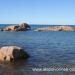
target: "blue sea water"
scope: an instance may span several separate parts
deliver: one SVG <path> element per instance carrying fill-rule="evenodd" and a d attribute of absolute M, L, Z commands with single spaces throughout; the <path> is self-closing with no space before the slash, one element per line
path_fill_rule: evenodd
<path fill-rule="evenodd" d="M 46 32 L 41 32 L 30 30 L 29 31 L 15 32 L 1 31 L 0 34 L 0 47 L 4 46 L 13 45 L 19 46 L 24 48 L 30 56 L 30 58 L 29 59 L 25 61 L 21 61 L 13 63 L 1 63 L 0 66 L 0 75 L 75 75 L 75 71 L 73 72 L 49 72 L 51 71 L 45 72 L 34 72 L 33 73 L 32 68 L 41 68 L 43 67 L 50 68 L 50 67 L 55 65 L 55 66 L 59 65 L 57 66 L 62 67 L 69 66 L 71 69 L 71 67 L 75 67 L 75 32 L 62 32 L 64 31 L 52 32 L 53 31 L 49 32 L 50 31 Z M 50 25 L 31 25 L 32 29 L 34 28 L 43 27 L 47 27 Z M 3 27 L 8 25 L 0 25 L 0 27 Z"/>

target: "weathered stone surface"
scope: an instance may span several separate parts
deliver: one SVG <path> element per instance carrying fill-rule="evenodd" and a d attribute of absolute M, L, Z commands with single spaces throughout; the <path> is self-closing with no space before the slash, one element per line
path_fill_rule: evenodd
<path fill-rule="evenodd" d="M 25 31 L 31 29 L 31 27 L 26 23 L 22 23 L 22 24 L 14 26 L 8 26 L 4 28 L 1 29 L 1 31 Z"/>
<path fill-rule="evenodd" d="M 1 48 L 0 49 L 0 61 L 14 61 L 20 59 L 26 59 L 30 56 L 21 48 L 16 46 L 6 46 Z"/>
<path fill-rule="evenodd" d="M 4 28 L 3 27 L 3 31 L 14 31 L 15 30 L 15 26 L 8 26 Z"/>
<path fill-rule="evenodd" d="M 75 31 L 75 28 L 70 26 L 49 26 L 51 27 L 43 28 L 37 28 L 33 30 L 37 31 Z"/>
<path fill-rule="evenodd" d="M 75 28 L 74 28 L 70 26 L 61 26 L 61 30 L 64 31 L 75 31 Z"/>

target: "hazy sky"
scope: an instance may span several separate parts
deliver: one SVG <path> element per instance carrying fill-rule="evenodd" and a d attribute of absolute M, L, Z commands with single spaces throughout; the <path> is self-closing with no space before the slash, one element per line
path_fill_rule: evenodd
<path fill-rule="evenodd" d="M 75 24 L 75 0 L 0 0 L 0 23 L 17 23 L 26 22 L 32 24 Z"/>

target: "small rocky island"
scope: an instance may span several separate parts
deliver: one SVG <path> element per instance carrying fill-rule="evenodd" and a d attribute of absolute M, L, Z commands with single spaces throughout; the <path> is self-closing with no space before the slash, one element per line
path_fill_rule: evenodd
<path fill-rule="evenodd" d="M 31 29 L 31 28 L 27 23 L 24 23 L 20 24 L 11 26 L 7 26 L 3 28 L 0 28 L 0 31 L 26 31 Z"/>
<path fill-rule="evenodd" d="M 21 59 L 26 59 L 30 56 L 26 53 L 28 52 L 23 51 L 25 50 L 17 46 L 3 46 L 5 47 L 1 47 L 0 50 L 0 61 L 15 61 Z"/>
<path fill-rule="evenodd" d="M 51 26 L 43 28 L 38 28 L 32 29 L 32 30 L 36 31 L 75 31 L 75 27 L 67 25 L 63 25 L 65 26 L 61 25 L 59 26 Z M 26 23 L 21 23 L 23 24 L 11 25 L 7 26 L 2 28 L 0 28 L 0 31 L 24 31 L 31 30 L 31 27 L 29 27 L 31 26 Z"/>
<path fill-rule="evenodd" d="M 35 31 L 75 31 L 75 28 L 71 26 L 50 26 L 46 28 L 37 28 L 33 30 Z"/>

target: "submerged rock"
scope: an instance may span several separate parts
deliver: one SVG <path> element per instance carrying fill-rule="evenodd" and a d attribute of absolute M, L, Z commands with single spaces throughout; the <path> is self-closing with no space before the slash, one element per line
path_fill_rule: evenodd
<path fill-rule="evenodd" d="M 37 28 L 33 30 L 37 31 L 75 31 L 75 28 L 70 26 L 49 26 L 51 27 L 43 28 Z"/>
<path fill-rule="evenodd" d="M 8 26 L 1 29 L 0 30 L 3 31 L 25 31 L 31 29 L 31 27 L 26 23 L 22 23 L 22 24 L 14 26 Z"/>
<path fill-rule="evenodd" d="M 30 56 L 21 48 L 16 46 L 6 46 L 1 48 L 0 49 L 0 61 L 15 61 L 21 59 L 26 59 Z"/>

